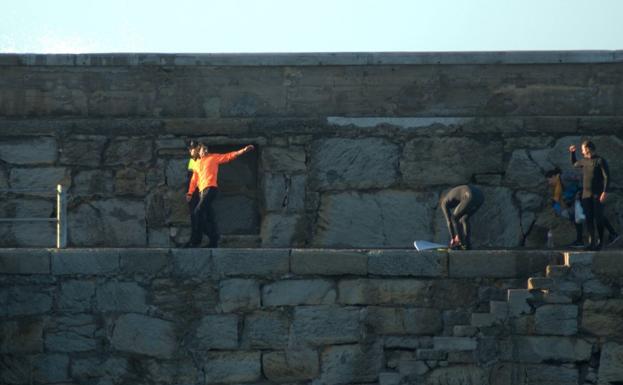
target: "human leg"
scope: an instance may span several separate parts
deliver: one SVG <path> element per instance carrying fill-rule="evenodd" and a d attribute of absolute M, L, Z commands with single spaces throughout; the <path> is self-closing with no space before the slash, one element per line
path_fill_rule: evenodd
<path fill-rule="evenodd" d="M 593 198 L 582 198 L 582 206 L 586 217 L 585 222 L 588 235 L 589 236 L 587 248 L 590 249 L 595 249 L 597 244 L 595 236 L 594 207 L 594 202 Z"/>
<path fill-rule="evenodd" d="M 218 242 L 220 238 L 215 212 L 213 207 L 213 203 L 218 193 L 218 188 L 212 187 L 207 189 L 206 198 L 206 206 L 205 213 L 204 222 L 207 227 L 206 232 L 210 240 L 209 243 L 209 247 L 218 247 Z"/>

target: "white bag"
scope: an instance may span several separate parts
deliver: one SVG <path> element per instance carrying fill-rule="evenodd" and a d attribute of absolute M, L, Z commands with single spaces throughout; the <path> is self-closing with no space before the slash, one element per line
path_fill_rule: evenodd
<path fill-rule="evenodd" d="M 579 224 L 584 223 L 584 222 L 586 218 L 582 207 L 580 199 L 576 199 L 575 202 L 575 223 Z"/>

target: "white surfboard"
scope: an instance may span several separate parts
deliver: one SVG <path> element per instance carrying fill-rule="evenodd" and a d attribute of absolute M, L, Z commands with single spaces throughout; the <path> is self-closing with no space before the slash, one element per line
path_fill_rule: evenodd
<path fill-rule="evenodd" d="M 449 246 L 441 244 L 422 240 L 417 240 L 415 241 L 414 242 L 414 247 L 419 251 L 428 250 L 433 249 L 446 248 Z"/>

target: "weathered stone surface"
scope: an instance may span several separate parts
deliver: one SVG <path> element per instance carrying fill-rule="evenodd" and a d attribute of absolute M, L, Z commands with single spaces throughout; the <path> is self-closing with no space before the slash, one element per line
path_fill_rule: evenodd
<path fill-rule="evenodd" d="M 127 314 L 119 317 L 115 324 L 111 342 L 113 348 L 120 351 L 141 354 L 166 359 L 171 358 L 177 347 L 177 341 L 173 323 L 159 319 L 136 314 Z"/>
<path fill-rule="evenodd" d="M 196 249 L 179 249 L 175 248 L 171 250 L 171 254 L 173 269 L 175 275 L 204 277 L 209 276 L 213 273 L 214 269 L 212 265 L 212 260 L 211 251 L 208 249 L 194 248 Z"/>
<path fill-rule="evenodd" d="M 287 314 L 278 312 L 261 311 L 252 313 L 245 318 L 245 323 L 243 341 L 245 347 L 265 349 L 276 349 L 285 348 L 288 343 L 289 326 L 290 324 Z"/>
<path fill-rule="evenodd" d="M 222 312 L 231 312 L 241 310 L 252 310 L 260 307 L 260 289 L 259 284 L 256 280 L 246 279 L 227 279 L 229 280 L 224 280 L 219 283 L 219 301 Z"/>
<path fill-rule="evenodd" d="M 368 257 L 364 251 L 350 250 L 334 250 L 312 249 L 293 249 L 291 252 L 291 269 L 293 273 L 301 275 L 366 275 L 367 271 Z"/>
<path fill-rule="evenodd" d="M 125 169 L 118 170 L 115 175 L 115 191 L 116 195 L 144 196 L 146 191 L 145 172 L 134 168 L 123 168 Z"/>
<path fill-rule="evenodd" d="M 202 382 L 203 374 L 200 369 L 192 359 L 183 357 L 185 358 L 164 361 L 155 359 L 150 359 L 146 361 L 142 361 L 145 372 L 140 373 L 141 379 L 148 383 L 165 384 L 194 384 Z"/>
<path fill-rule="evenodd" d="M 406 143 L 400 165 L 400 169 L 404 181 L 410 186 L 418 187 L 440 185 L 456 185 L 468 183 L 473 174 L 498 173 L 503 171 L 503 143 L 492 138 L 482 139 L 475 139 L 463 137 L 436 137 L 434 138 L 417 138 Z M 488 154 L 484 158 L 482 154 Z"/>
<path fill-rule="evenodd" d="M 441 330 L 442 326 L 442 320 L 441 313 L 438 309 L 424 308 L 412 308 L 406 309 L 402 308 L 380 307 L 374 307 L 370 306 L 368 310 L 365 323 L 371 327 L 371 332 L 378 334 L 385 334 L 402 335 L 406 334 L 415 335 L 433 335 Z"/>
<path fill-rule="evenodd" d="M 30 250 L 8 249 L 0 250 L 0 274 L 50 274 L 50 256 L 48 252 L 43 250 Z"/>
<path fill-rule="evenodd" d="M 402 279 L 391 280 L 387 279 L 358 279 L 354 280 L 344 280 L 339 282 L 338 289 L 338 303 L 351 305 L 362 304 L 372 305 L 377 304 L 407 304 L 419 306 L 427 306 L 430 301 L 429 293 L 431 288 L 430 282 L 426 281 L 411 279 L 412 280 Z"/>
<path fill-rule="evenodd" d="M 623 263 L 621 263 L 621 256 L 620 252 L 614 251 L 610 251 L 606 250 L 595 254 L 592 260 L 592 270 L 595 274 L 608 277 L 619 277 L 623 276 Z"/>
<path fill-rule="evenodd" d="M 123 282 L 111 281 L 99 285 L 96 289 L 96 297 L 97 309 L 103 312 L 114 312 L 143 313 L 147 311 L 146 296 L 147 294 L 144 288 L 143 288 L 135 282 Z"/>
<path fill-rule="evenodd" d="M 45 347 L 47 351 L 71 353 L 72 352 L 85 352 L 95 350 L 97 345 L 96 336 L 96 326 L 93 316 L 85 314 L 74 315 L 63 317 L 55 317 L 50 319 L 45 327 L 46 331 L 45 336 Z"/>
<path fill-rule="evenodd" d="M 474 366 L 452 366 L 454 367 L 436 368 L 430 373 L 426 381 L 426 385 L 450 385 L 455 384 L 474 385 L 487 384 L 488 380 L 487 375 L 484 369 Z"/>
<path fill-rule="evenodd" d="M 499 248 L 505 247 L 515 247 L 520 246 L 522 238 L 521 227 L 519 221 L 519 212 L 513 203 L 512 190 L 504 187 L 481 187 L 486 200 L 471 221 L 473 244 L 474 248 L 495 246 Z M 447 234 L 447 228 L 444 233 Z"/>
<path fill-rule="evenodd" d="M 553 360 L 560 362 L 569 362 L 588 361 L 591 355 L 591 344 L 581 339 L 570 337 L 535 337 L 528 336 L 524 337 L 515 337 L 513 341 L 516 354 L 516 359 L 526 363 L 538 363 Z"/>
<path fill-rule="evenodd" d="M 588 300 L 584 301 L 581 322 L 581 330 L 597 336 L 619 336 L 623 335 L 623 299 L 595 300 Z"/>
<path fill-rule="evenodd" d="M 539 166 L 531 157 L 529 151 L 522 149 L 513 151 L 505 173 L 505 184 L 511 187 L 527 190 L 542 190 L 544 185 L 545 185 L 543 172 Z"/>
<path fill-rule="evenodd" d="M 85 381 L 96 378 L 104 382 L 117 382 L 128 372 L 129 366 L 127 359 L 119 357 L 112 357 L 108 358 L 100 357 L 89 357 L 87 358 L 79 358 L 72 361 L 71 370 L 72 377 L 79 381 Z"/>
<path fill-rule="evenodd" d="M 361 193 L 357 192 L 329 193 L 322 196 L 314 238 L 312 242 L 314 246 L 329 247 L 397 247 L 408 248 L 412 247 L 414 237 L 418 239 L 431 239 L 433 234 L 430 223 L 433 213 L 433 207 L 436 201 L 432 194 L 393 190 L 385 190 L 375 193 Z"/>
<path fill-rule="evenodd" d="M 58 305 L 59 309 L 65 312 L 75 313 L 86 312 L 90 311 L 92 308 L 92 303 L 95 293 L 95 284 L 93 281 L 69 280 L 61 283 L 60 288 L 61 286 L 60 295 L 58 301 Z"/>
<path fill-rule="evenodd" d="M 371 345 L 348 345 L 332 346 L 322 351 L 321 356 L 321 370 L 320 381 L 323 383 L 329 383 L 336 384 L 340 383 L 375 382 L 381 369 L 383 352 L 380 344 L 373 344 Z"/>
<path fill-rule="evenodd" d="M 4 384 L 25 384 L 31 381 L 32 367 L 32 363 L 30 358 L 26 356 L 4 355 L 0 355 L 0 380 Z"/>
<path fill-rule="evenodd" d="M 467 351 L 476 350 L 477 346 L 477 339 L 469 337 L 433 337 L 434 346 L 434 350 L 449 351 Z"/>
<path fill-rule="evenodd" d="M 230 194 L 227 195 L 223 193 L 218 196 L 214 203 L 214 208 L 217 222 L 219 227 L 219 231 L 223 234 L 257 234 L 259 231 L 259 220 L 258 215 L 257 200 L 254 196 L 250 196 L 238 194 L 234 195 Z"/>
<path fill-rule="evenodd" d="M 207 384 L 217 383 L 236 384 L 257 381 L 261 378 L 261 356 L 260 352 L 245 352 L 241 351 L 238 352 L 208 353 L 202 369 L 205 374 L 205 380 Z"/>
<path fill-rule="evenodd" d="M 493 251 L 469 250 L 471 251 L 449 252 L 449 277 L 454 278 L 483 277 L 525 277 L 533 273 L 542 272 L 555 255 L 553 252 L 524 253 L 520 251 L 508 250 L 491 250 Z"/>
<path fill-rule="evenodd" d="M 306 183 L 307 179 L 306 175 L 297 175 L 279 174 L 265 173 L 262 182 L 264 194 L 263 195 L 263 208 L 267 211 L 300 211 L 305 209 L 305 201 Z"/>
<path fill-rule="evenodd" d="M 95 167 L 100 165 L 102 160 L 102 153 L 108 139 L 104 136 L 85 136 L 81 135 L 67 138 L 63 142 L 60 161 L 63 165 L 79 166 L 83 167 L 86 166 Z"/>
<path fill-rule="evenodd" d="M 50 311 L 52 307 L 52 294 L 49 289 L 38 286 L 13 286 L 5 288 L 0 288 L 0 297 L 4 306 L 0 306 L 0 315 L 11 317 L 16 316 L 41 314 Z"/>
<path fill-rule="evenodd" d="M 300 146 L 290 146 L 286 148 L 274 147 L 266 147 L 261 150 L 261 159 L 264 169 L 275 171 L 285 171 L 287 172 L 306 171 L 306 157 L 305 148 Z"/>
<path fill-rule="evenodd" d="M 51 251 L 52 263 L 52 273 L 58 275 L 83 274 L 101 275 L 106 274 L 110 274 L 119 270 L 119 251 L 112 249 L 105 250 L 85 249 L 60 249 Z"/>
<path fill-rule="evenodd" d="M 10 172 L 10 178 L 9 180 L 11 188 L 21 190 L 45 190 L 54 193 L 58 184 L 61 184 L 67 188 L 71 186 L 71 179 L 69 171 L 67 168 L 57 167 L 39 167 L 37 168 L 12 168 Z"/>
<path fill-rule="evenodd" d="M 184 193 L 188 190 L 188 179 L 187 175 L 188 171 L 188 159 L 168 159 L 166 163 L 165 171 L 166 183 L 170 188 L 178 189 L 182 189 Z"/>
<path fill-rule="evenodd" d="M 336 298 L 336 290 L 332 282 L 320 280 L 285 280 L 276 282 L 262 287 L 262 302 L 263 306 L 285 306 L 308 305 L 321 305 L 334 303 Z"/>
<path fill-rule="evenodd" d="M 169 264 L 169 250 L 165 249 L 120 249 L 120 271 L 126 274 L 157 274 L 167 268 Z"/>
<path fill-rule="evenodd" d="M 263 373 L 269 381 L 281 383 L 284 382 L 294 382 L 314 379 L 319 374 L 319 362 L 318 353 L 313 350 L 286 350 L 266 353 L 262 355 L 262 363 Z"/>
<path fill-rule="evenodd" d="M 110 141 L 104 154 L 104 165 L 110 166 L 129 165 L 133 165 L 144 166 L 153 158 L 153 142 L 144 138 L 136 137 L 117 137 Z"/>
<path fill-rule="evenodd" d="M 315 189 L 324 190 L 337 190 L 351 188 L 355 189 L 376 188 L 386 188 L 397 182 L 398 174 L 398 167 L 399 149 L 397 145 L 384 139 L 376 138 L 350 139 L 335 138 L 315 141 L 312 146 L 310 170 L 311 174 L 311 182 Z"/>
<path fill-rule="evenodd" d="M 408 349 L 413 350 L 423 348 L 425 349 L 433 347 L 433 342 L 432 337 L 424 336 L 412 337 L 414 336 L 386 336 L 384 339 L 384 347 L 390 349 Z"/>
<path fill-rule="evenodd" d="M 144 246 L 146 242 L 145 205 L 142 201 L 114 199 L 107 200 L 97 200 L 81 204 L 74 210 L 70 210 L 69 214 L 72 219 L 68 225 L 69 243 L 75 246 L 108 246 L 121 247 Z"/>
<path fill-rule="evenodd" d="M 43 328 L 44 324 L 42 320 L 31 319 L 25 320 L 0 322 L 0 354 L 12 354 L 35 353 L 43 351 Z"/>
<path fill-rule="evenodd" d="M 84 170 L 78 172 L 74 177 L 73 186 L 70 194 L 85 195 L 108 195 L 113 193 L 113 181 L 114 179 L 112 171 L 104 170 Z"/>
<path fill-rule="evenodd" d="M 216 249 L 212 251 L 213 257 L 213 261 L 216 273 L 222 276 L 245 275 L 267 275 L 272 276 L 284 274 L 289 271 L 289 250 L 281 249 L 262 249 L 261 253 L 257 254 L 251 254 L 247 251 L 243 249 Z"/>
<path fill-rule="evenodd" d="M 69 380 L 69 357 L 65 355 L 54 354 L 50 355 L 42 355 L 36 356 L 33 360 L 33 369 L 32 376 L 34 381 L 38 383 L 57 383 Z"/>
<path fill-rule="evenodd" d="M 576 305 L 545 305 L 538 308 L 535 313 L 536 329 L 537 334 L 570 336 L 576 334 L 578 330 L 578 323 L 577 319 L 578 315 L 578 309 Z"/>
<path fill-rule="evenodd" d="M 601 353 L 598 376 L 598 385 L 607 385 L 619 382 L 623 382 L 623 345 L 613 342 L 607 342 L 603 345 Z"/>
<path fill-rule="evenodd" d="M 420 252 L 413 250 L 409 251 L 403 250 L 379 250 L 377 251 L 371 251 L 368 256 L 368 273 L 373 275 L 394 276 L 410 276 L 433 277 L 438 277 L 447 275 L 447 264 L 448 254 L 434 251 Z"/>
<path fill-rule="evenodd" d="M 153 281 L 151 287 L 150 305 L 153 305 L 154 314 L 167 319 L 179 319 L 185 322 L 194 322 L 207 312 L 216 312 L 219 297 L 218 292 L 218 283 L 199 277 L 192 277 L 185 279 L 180 279 L 160 278 Z"/>
<path fill-rule="evenodd" d="M 260 233 L 262 242 L 262 247 L 286 247 L 296 245 L 299 243 L 304 234 L 303 221 L 303 216 L 298 214 L 275 214 L 269 213 L 262 218 L 261 229 Z"/>
<path fill-rule="evenodd" d="M 238 317 L 235 315 L 209 315 L 202 318 L 196 332 L 196 343 L 200 351 L 211 349 L 236 349 L 238 346 Z"/>
<path fill-rule="evenodd" d="M 353 307 L 314 306 L 310 307 L 299 307 L 295 308 L 292 328 L 293 340 L 312 345 L 320 345 L 340 343 L 357 342 L 360 338 L 361 331 L 360 326 L 361 309 Z"/>
<path fill-rule="evenodd" d="M 42 136 L 34 138 L 14 139 L 7 140 L 5 137 L 0 143 L 0 160 L 11 164 L 18 165 L 51 164 L 55 162 L 57 158 L 58 152 L 57 144 L 55 138 Z"/>

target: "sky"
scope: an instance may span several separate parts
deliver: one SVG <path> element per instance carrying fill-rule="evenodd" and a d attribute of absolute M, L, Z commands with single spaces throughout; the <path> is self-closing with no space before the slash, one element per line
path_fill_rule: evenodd
<path fill-rule="evenodd" d="M 0 53 L 107 53 L 130 52 L 176 53 L 337 52 L 397 52 L 548 50 L 623 50 L 623 0 L 220 0 L 5 0 L 0 3 Z"/>

